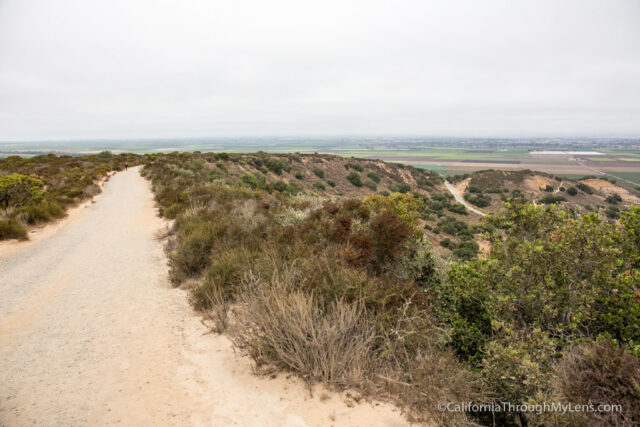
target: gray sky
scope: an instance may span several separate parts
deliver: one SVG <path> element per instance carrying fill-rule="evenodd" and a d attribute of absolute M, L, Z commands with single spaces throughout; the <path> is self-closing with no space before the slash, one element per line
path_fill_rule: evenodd
<path fill-rule="evenodd" d="M 178 0 L 0 0 L 0 140 L 151 137 L 340 135 L 508 136 L 640 136 L 640 0 L 517 1 L 375 1 L 324 0 L 320 1 Z"/>

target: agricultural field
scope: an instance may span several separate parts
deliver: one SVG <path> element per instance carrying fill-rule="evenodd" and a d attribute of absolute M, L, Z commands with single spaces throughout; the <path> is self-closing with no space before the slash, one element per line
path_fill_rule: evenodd
<path fill-rule="evenodd" d="M 597 175 L 618 180 L 618 184 L 629 187 L 640 187 L 640 140 L 560 140 L 460 139 L 400 138 L 246 138 L 223 139 L 212 139 L 89 141 L 21 143 L 0 143 L 0 157 L 15 154 L 27 156 L 50 152 L 80 155 L 109 150 L 114 153 L 127 152 L 140 154 L 188 151 L 242 153 L 263 151 L 273 153 L 309 153 L 332 154 L 350 158 L 375 159 L 404 164 L 433 171 L 443 175 L 453 175 L 488 169 L 515 171 L 520 170 L 533 170 L 566 177 L 577 178 L 587 175 Z"/>

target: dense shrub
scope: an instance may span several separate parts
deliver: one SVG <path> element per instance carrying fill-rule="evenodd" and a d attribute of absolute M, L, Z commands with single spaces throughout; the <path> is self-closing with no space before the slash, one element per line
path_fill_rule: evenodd
<path fill-rule="evenodd" d="M 143 162 L 143 157 L 131 154 L 121 154 L 115 155 L 109 152 L 102 152 L 94 155 L 74 156 L 39 155 L 28 158 L 10 156 L 0 160 L 0 210 L 0 215 L 5 224 L 5 231 L 0 235 L 0 239 L 13 238 L 23 238 L 27 235 L 20 231 L 25 224 L 36 224 L 62 217 L 68 207 L 84 199 L 92 197 L 100 192 L 100 187 L 95 182 L 106 176 L 110 171 L 123 169 L 124 162 L 133 165 Z"/>
<path fill-rule="evenodd" d="M 363 185 L 361 179 L 360 175 L 356 172 L 352 172 L 347 176 L 347 180 L 352 184 L 357 187 L 361 187 Z"/>
<path fill-rule="evenodd" d="M 612 204 L 616 204 L 623 201 L 623 200 L 619 194 L 615 193 L 615 194 L 608 196 L 605 200 L 607 203 Z"/>
<path fill-rule="evenodd" d="M 318 177 L 322 179 L 323 177 L 324 179 L 325 174 L 324 170 L 319 168 L 314 168 L 313 171 L 314 174 Z"/>
<path fill-rule="evenodd" d="M 277 158 L 271 157 L 267 157 L 263 160 L 265 165 L 268 170 L 278 175 L 282 175 L 283 171 L 289 172 L 291 170 L 291 166 L 284 160 Z"/>
<path fill-rule="evenodd" d="M 377 184 L 380 183 L 380 177 L 377 173 L 372 171 L 373 172 L 368 173 L 367 176 L 369 178 L 375 183 Z"/>
<path fill-rule="evenodd" d="M 455 213 L 463 215 L 468 215 L 468 212 L 464 205 L 463 205 L 459 203 L 448 203 L 446 206 L 447 209 L 452 212 Z"/>
<path fill-rule="evenodd" d="M 629 350 L 638 353 L 640 334 L 640 307 L 637 303 L 637 285 L 640 273 L 636 266 L 637 227 L 640 208 L 626 213 L 621 225 L 610 224 L 592 213 L 576 219 L 555 207 L 537 207 L 521 202 L 511 202 L 500 215 L 489 219 L 499 231 L 492 235 L 492 249 L 487 259 L 454 265 L 447 281 L 440 282 L 433 287 L 436 311 L 445 324 L 452 328 L 451 345 L 460 357 L 480 367 L 487 387 L 500 401 L 523 402 L 538 394 L 548 392 L 555 359 L 568 345 L 578 340 L 610 338 L 628 346 Z M 631 241 L 634 249 L 626 249 L 618 242 Z"/>
<path fill-rule="evenodd" d="M 12 239 L 27 240 L 27 232 L 16 220 L 12 219 L 0 219 L 0 240 L 5 239 Z"/>
<path fill-rule="evenodd" d="M 593 194 L 593 188 L 583 183 L 578 183 L 576 186 L 578 189 L 588 194 Z"/>
<path fill-rule="evenodd" d="M 315 182 L 313 185 L 313 187 L 319 190 L 324 191 L 326 188 L 324 184 L 320 182 Z"/>
<path fill-rule="evenodd" d="M 377 191 L 377 184 L 373 181 L 371 179 L 367 179 L 364 183 L 364 187 L 365 186 L 371 190 L 373 191 Z"/>
<path fill-rule="evenodd" d="M 488 206 L 490 203 L 484 196 L 480 194 L 479 195 L 467 193 L 464 196 L 465 199 L 474 205 L 482 208 Z"/>
<path fill-rule="evenodd" d="M 566 201 L 567 200 L 565 197 L 557 195 L 547 195 L 538 200 L 539 203 L 548 204 L 555 204 Z"/>
<path fill-rule="evenodd" d="M 626 352 L 624 348 L 619 348 L 609 341 L 575 346 L 568 351 L 555 367 L 555 377 L 553 381 L 551 395 L 554 400 L 575 405 L 620 405 L 623 411 L 615 411 L 587 413 L 582 412 L 561 416 L 551 413 L 542 415 L 539 420 L 548 424 L 561 425 L 640 425 L 640 360 Z"/>
<path fill-rule="evenodd" d="M 364 168 L 361 164 L 357 163 L 349 163 L 345 164 L 345 166 L 346 169 L 352 169 L 358 172 L 363 172 Z"/>
<path fill-rule="evenodd" d="M 578 190 L 574 187 L 573 186 L 568 188 L 567 189 L 566 191 L 568 195 L 573 196 L 577 195 L 578 194 Z"/>
<path fill-rule="evenodd" d="M 11 206 L 22 206 L 31 200 L 38 201 L 42 199 L 44 194 L 44 183 L 39 179 L 20 174 L 15 173 L 0 176 L 0 204 L 4 205 L 5 209 Z"/>
<path fill-rule="evenodd" d="M 389 186 L 389 191 L 405 194 L 403 193 L 407 193 L 412 190 L 411 189 L 410 185 L 409 185 L 405 183 L 401 183 L 399 184 L 393 184 Z"/>

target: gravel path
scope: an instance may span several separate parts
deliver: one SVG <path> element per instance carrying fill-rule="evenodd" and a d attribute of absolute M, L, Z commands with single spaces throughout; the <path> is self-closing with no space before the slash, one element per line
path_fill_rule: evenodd
<path fill-rule="evenodd" d="M 96 202 L 54 234 L 23 249 L 0 256 L 0 426 L 43 425 L 253 425 L 257 426 L 348 425 L 406 425 L 398 410 L 387 404 L 364 403 L 350 408 L 343 395 L 315 393 L 313 398 L 299 381 L 283 378 L 267 380 L 252 375 L 249 359 L 235 355 L 227 338 L 209 334 L 189 307 L 185 292 L 168 287 L 166 262 L 159 242 L 153 237 L 164 224 L 155 214 L 151 192 L 135 167 L 113 176 Z"/>

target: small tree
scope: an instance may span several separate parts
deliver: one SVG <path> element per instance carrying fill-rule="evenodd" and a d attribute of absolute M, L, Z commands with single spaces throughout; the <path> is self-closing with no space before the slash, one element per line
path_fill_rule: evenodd
<path fill-rule="evenodd" d="M 44 183 L 39 179 L 16 173 L 0 176 L 0 202 L 6 209 L 10 206 L 21 206 L 31 200 L 40 201 L 44 194 Z"/>

